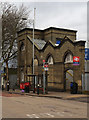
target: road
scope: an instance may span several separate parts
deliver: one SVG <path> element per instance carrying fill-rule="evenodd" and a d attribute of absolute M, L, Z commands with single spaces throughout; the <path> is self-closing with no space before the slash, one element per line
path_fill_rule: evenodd
<path fill-rule="evenodd" d="M 12 95 L 14 96 L 8 95 L 3 95 L 2 100 L 2 117 L 5 118 L 87 118 L 87 103 L 83 102 L 81 102 L 70 100 L 65 100 L 52 98 L 38 97 L 33 96 L 19 95 Z"/>

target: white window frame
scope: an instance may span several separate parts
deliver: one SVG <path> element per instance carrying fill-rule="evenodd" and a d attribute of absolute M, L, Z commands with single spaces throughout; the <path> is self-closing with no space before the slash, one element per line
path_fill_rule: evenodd
<path fill-rule="evenodd" d="M 48 57 L 48 61 L 47 61 L 49 65 L 52 65 L 53 63 L 53 58 L 54 57 L 50 56 Z"/>
<path fill-rule="evenodd" d="M 72 54 L 68 53 L 65 59 L 65 63 L 73 63 L 73 58 Z"/>

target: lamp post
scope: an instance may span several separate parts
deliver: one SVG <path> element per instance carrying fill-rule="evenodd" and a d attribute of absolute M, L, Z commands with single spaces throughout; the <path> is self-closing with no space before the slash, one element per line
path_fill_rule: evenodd
<path fill-rule="evenodd" d="M 36 8 L 34 8 L 34 17 L 32 21 L 33 25 L 33 64 L 32 68 L 33 66 L 32 71 L 33 76 L 34 74 L 34 35 L 35 23 L 35 12 Z M 27 18 L 22 18 L 22 20 L 27 20 Z"/>
<path fill-rule="evenodd" d="M 34 13 L 33 26 L 33 76 L 34 74 L 34 35 L 35 23 L 35 12 L 36 8 L 34 8 Z"/>

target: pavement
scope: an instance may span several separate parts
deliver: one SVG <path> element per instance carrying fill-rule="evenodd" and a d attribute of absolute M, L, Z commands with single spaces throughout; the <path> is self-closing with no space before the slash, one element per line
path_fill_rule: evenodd
<path fill-rule="evenodd" d="M 33 93 L 33 91 L 31 91 L 28 93 L 22 92 L 21 90 L 17 89 L 14 91 L 11 89 L 8 91 L 3 91 L 10 94 L 16 94 L 25 95 L 37 97 L 45 97 L 52 98 L 61 99 L 65 100 L 63 99 L 68 100 L 76 100 L 81 102 L 85 102 L 89 103 L 89 95 L 83 94 L 72 94 L 69 92 L 57 92 L 49 91 L 48 94 L 40 94 L 38 95 L 37 93 Z"/>

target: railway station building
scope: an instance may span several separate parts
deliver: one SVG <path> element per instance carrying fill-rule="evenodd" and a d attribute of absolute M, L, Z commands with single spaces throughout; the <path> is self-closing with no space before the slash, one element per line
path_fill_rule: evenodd
<path fill-rule="evenodd" d="M 82 86 L 82 74 L 84 73 L 85 69 L 85 50 L 84 52 L 85 46 L 85 41 L 79 40 L 81 41 L 77 41 L 76 39 L 76 35 L 77 31 L 73 30 L 66 29 L 60 28 L 50 27 L 48 28 L 43 30 L 37 29 L 35 29 L 34 34 L 34 73 L 35 75 L 40 76 L 42 76 L 43 72 L 43 60 L 44 60 L 48 63 L 47 80 L 47 85 L 49 90 L 59 91 L 62 90 L 70 90 L 70 83 L 74 81 L 78 84 L 78 88 L 81 92 Z M 33 70 L 33 29 L 29 28 L 25 28 L 18 32 L 18 81 L 21 82 L 29 81 L 29 77 L 28 76 L 33 74 L 32 72 Z M 79 65 L 74 65 L 73 62 L 73 57 L 75 56 L 79 57 Z M 42 77 L 39 77 L 39 83 L 42 84 Z"/>

